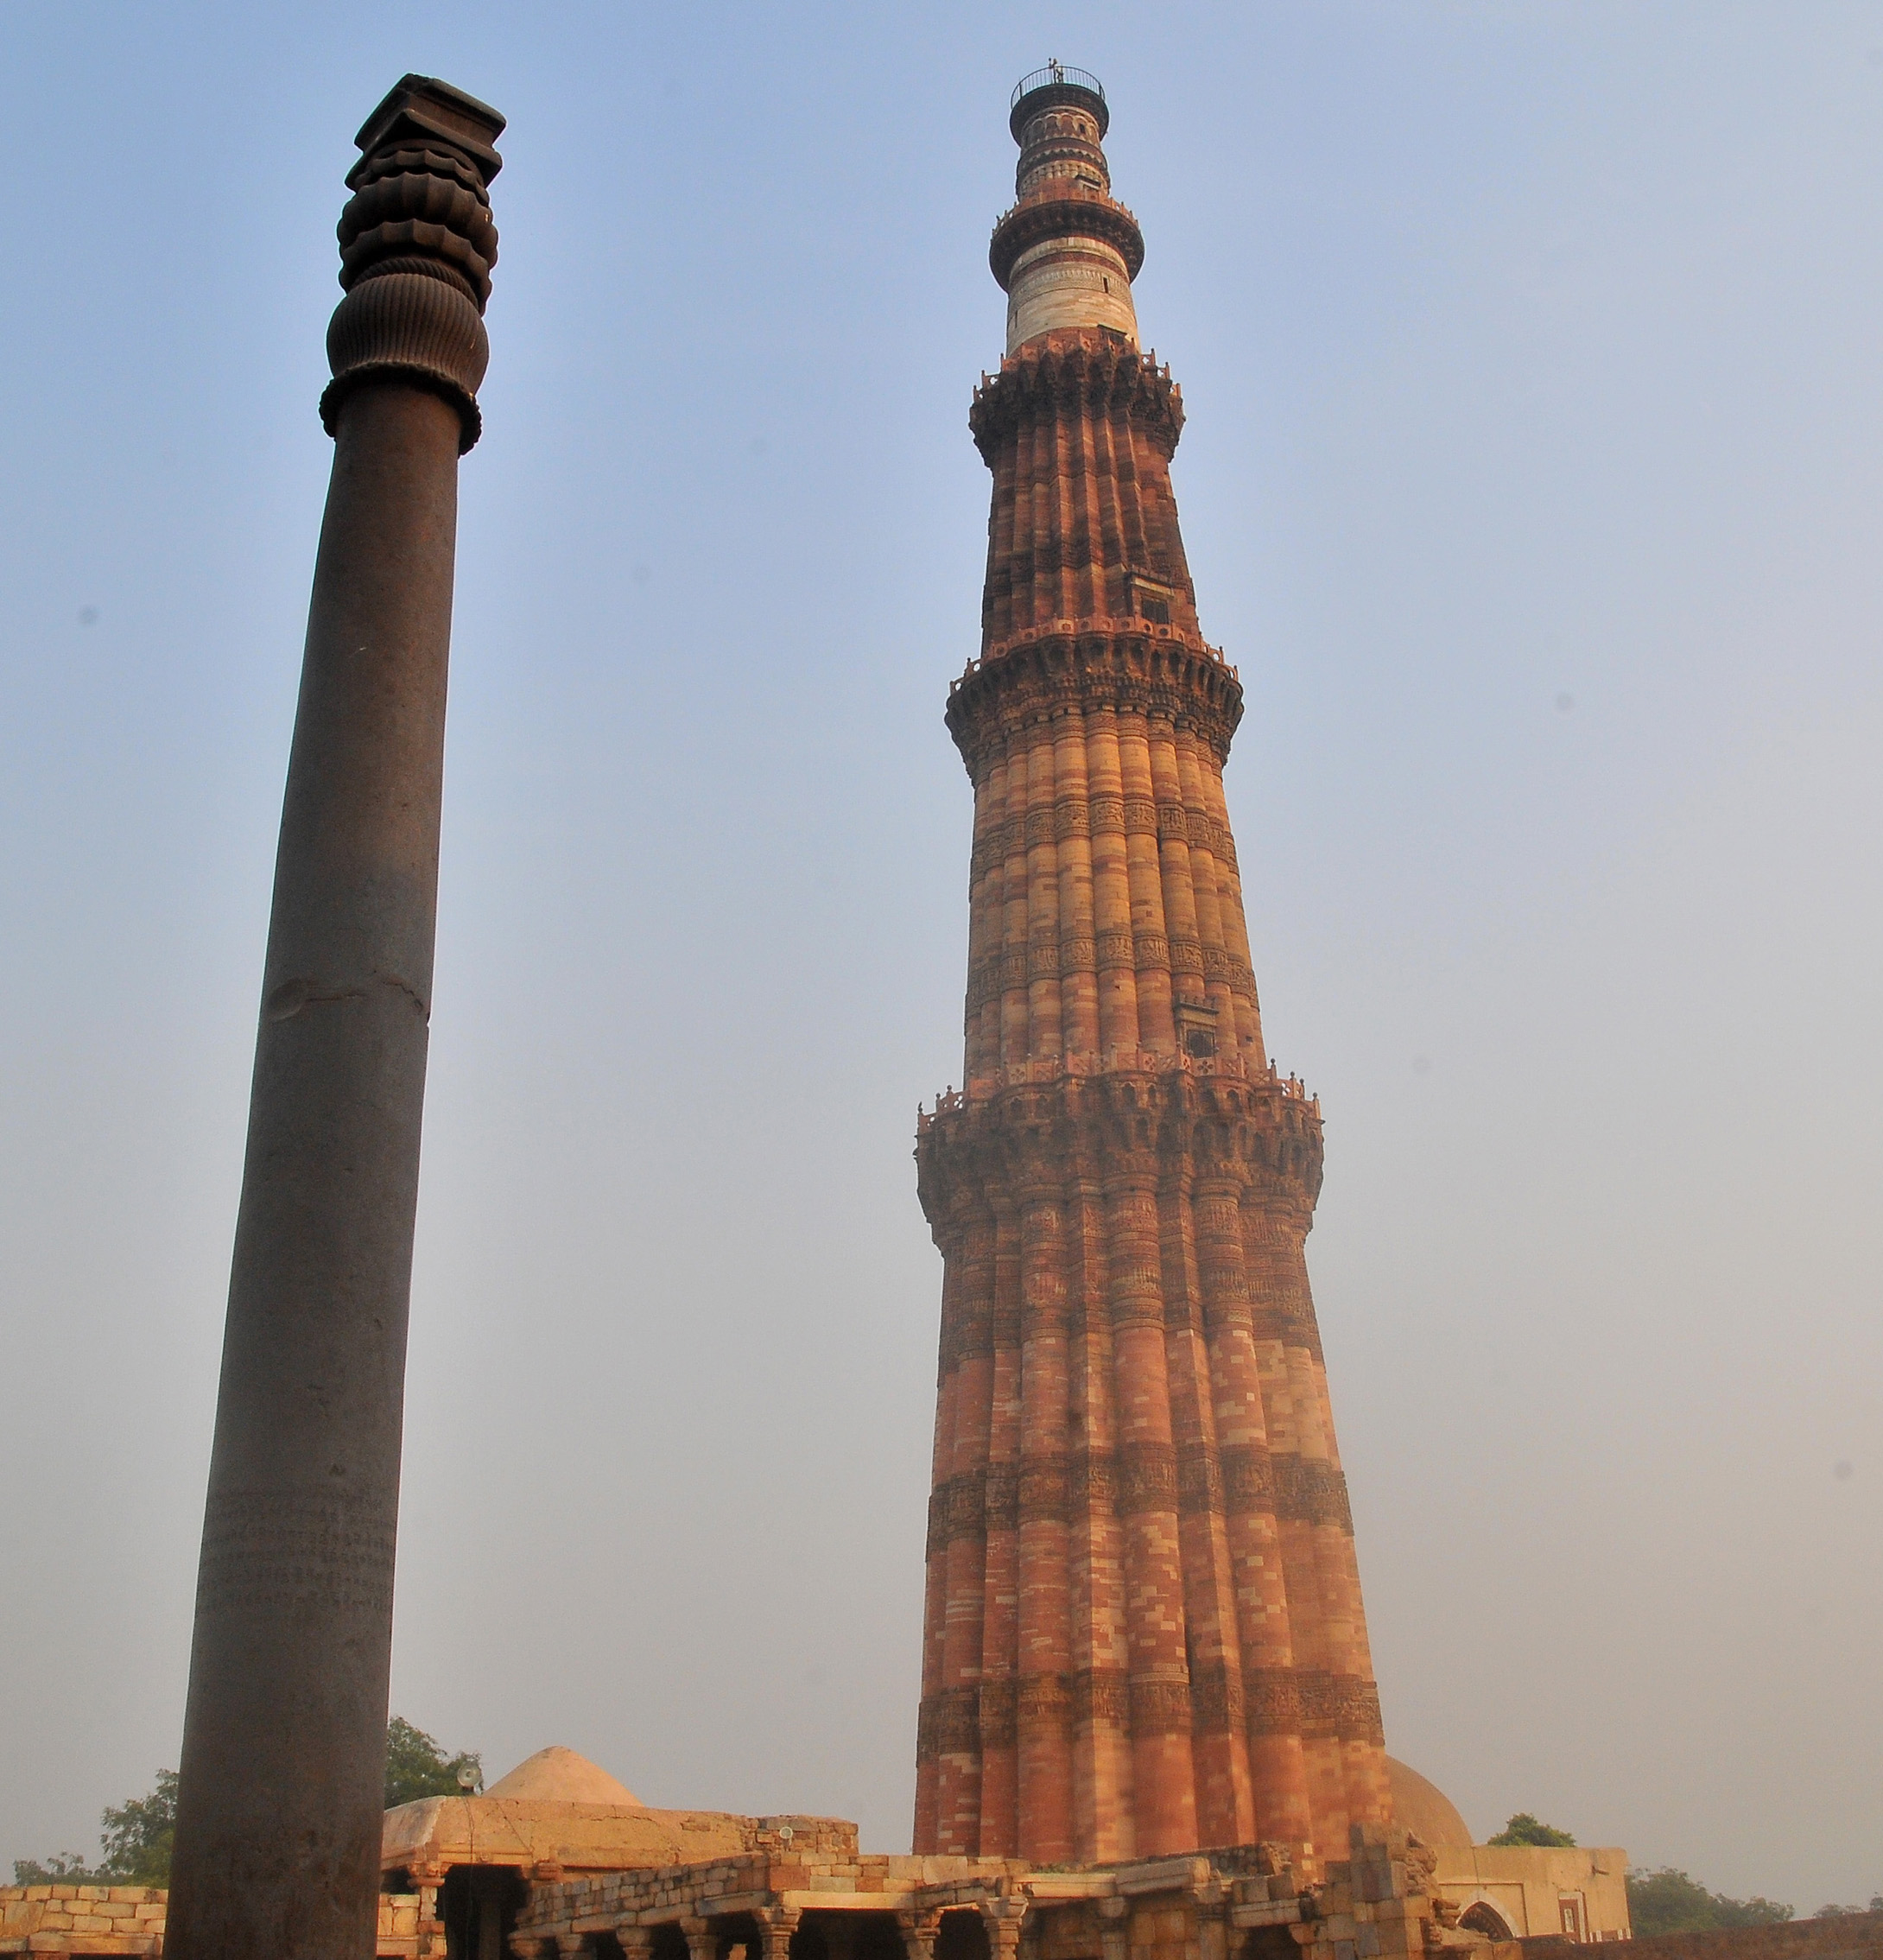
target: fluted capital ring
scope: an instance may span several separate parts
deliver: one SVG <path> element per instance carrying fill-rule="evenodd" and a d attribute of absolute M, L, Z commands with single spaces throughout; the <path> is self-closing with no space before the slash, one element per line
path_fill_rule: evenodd
<path fill-rule="evenodd" d="M 346 402 L 364 385 L 391 379 L 431 390 L 449 401 L 461 417 L 460 454 L 474 446 L 482 430 L 476 394 L 488 364 L 489 346 L 482 320 L 498 250 L 487 188 L 502 163 L 493 145 L 505 118 L 475 98 L 433 78 L 407 74 L 370 117 L 355 140 L 363 155 L 346 179 L 353 193 L 339 221 L 340 282 L 347 292 L 328 327 L 327 350 L 333 377 L 320 402 L 323 424 L 334 434 Z"/>

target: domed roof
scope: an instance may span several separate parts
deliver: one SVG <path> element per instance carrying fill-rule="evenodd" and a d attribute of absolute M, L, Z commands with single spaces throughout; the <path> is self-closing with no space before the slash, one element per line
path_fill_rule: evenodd
<path fill-rule="evenodd" d="M 1385 1761 L 1396 1824 L 1433 1849 L 1468 1849 L 1474 1843 L 1470 1830 L 1454 1805 L 1435 1785 L 1404 1763 L 1387 1755 Z"/>
<path fill-rule="evenodd" d="M 539 1803 L 566 1803 L 642 1808 L 641 1800 L 612 1776 L 575 1752 L 562 1746 L 550 1746 L 531 1755 L 483 1793 L 486 1798 Z"/>

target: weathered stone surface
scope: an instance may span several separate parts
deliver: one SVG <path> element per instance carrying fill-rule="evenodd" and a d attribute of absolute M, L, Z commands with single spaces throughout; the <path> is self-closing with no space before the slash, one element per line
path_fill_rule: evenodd
<path fill-rule="evenodd" d="M 197 1597 L 168 1931 L 183 1960 L 357 1960 L 370 1950 L 377 1893 L 407 1316 L 432 977 L 441 776 L 460 453 L 473 438 L 485 349 L 480 317 L 495 248 L 486 194 L 503 118 L 449 86 L 409 75 L 362 129 L 342 242 L 344 299 L 329 337 L 334 375 L 321 409 L 337 444 L 315 573 L 280 839 Z"/>
<path fill-rule="evenodd" d="M 1322 1177 L 1320 1107 L 1268 1062 L 1221 771 L 1243 710 L 1239 676 L 1201 637 L 1169 474 L 1184 415 L 1169 370 L 1139 350 L 1125 281 L 1143 259 L 1137 223 L 1110 197 L 1102 93 L 1073 70 L 1049 69 L 1015 103 L 1022 199 L 995 231 L 993 267 L 1011 295 L 1009 355 L 976 392 L 969 423 L 993 479 L 981 652 L 951 690 L 946 719 L 975 787 L 963 1080 L 918 1125 L 918 1189 L 945 1264 L 915 1836 L 916 1851 L 1099 1862 L 1272 1839 L 1309 1862 L 1390 1815 L 1379 1704 L 1303 1248 Z"/>
<path fill-rule="evenodd" d="M 130 1887 L 0 1887 L 0 1954 L 160 1957 L 164 1953 L 168 1895 L 164 1891 Z M 381 1895 L 377 1900 L 373 1952 L 378 1960 L 445 1960 L 447 1944 L 444 1927 L 433 1912 L 427 1894 Z"/>

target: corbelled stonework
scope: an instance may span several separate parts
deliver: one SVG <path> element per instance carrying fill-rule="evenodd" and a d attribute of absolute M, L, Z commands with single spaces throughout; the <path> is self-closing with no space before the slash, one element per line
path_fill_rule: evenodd
<path fill-rule="evenodd" d="M 1238 675 L 1201 637 L 1169 474 L 1183 412 L 1169 371 L 1138 350 L 1129 300 L 1088 279 L 1082 316 L 1056 287 L 1050 323 L 1019 339 L 974 396 L 970 428 L 994 479 L 980 655 L 951 689 L 947 720 L 974 786 L 964 1083 L 920 1123 L 920 1197 L 945 1260 L 915 1841 L 916 1851 L 1087 1863 L 1274 1841 L 1311 1860 L 1345 1853 L 1352 1824 L 1382 1825 L 1391 1807 L 1352 1532 L 1303 1253 L 1322 1175 L 1320 1109 L 1267 1061 L 1222 771 L 1244 704 Z M 1053 257 L 1088 270 L 1114 245 L 1128 276 L 1143 257 L 1135 221 L 1108 197 L 1102 96 L 1056 70 L 1015 105 L 1023 199 L 995 233 L 996 276 Z"/>

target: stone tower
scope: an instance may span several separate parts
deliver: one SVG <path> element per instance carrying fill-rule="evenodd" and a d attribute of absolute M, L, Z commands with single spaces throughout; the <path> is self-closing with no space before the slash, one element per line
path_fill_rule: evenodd
<path fill-rule="evenodd" d="M 1320 1109 L 1267 1061 L 1221 773 L 1244 704 L 1236 671 L 1201 636 L 1169 473 L 1183 415 L 1169 370 L 1139 350 L 1131 285 L 1144 257 L 1138 224 L 1110 194 L 1104 92 L 1093 77 L 1052 64 L 1014 92 L 1018 200 L 994 228 L 990 262 L 1009 298 L 1006 358 L 975 393 L 969 427 L 994 479 L 980 653 L 951 689 L 946 717 L 975 789 L 964 1082 L 919 1124 L 919 1194 L 944 1262 L 915 1836 L 916 1851 L 1016 1855 L 1043 1863 L 1101 1862 L 1273 1840 L 1314 1858 L 1346 1856 L 1349 1824 L 1389 1821 L 1379 1710 L 1303 1248 L 1322 1172 Z"/>

